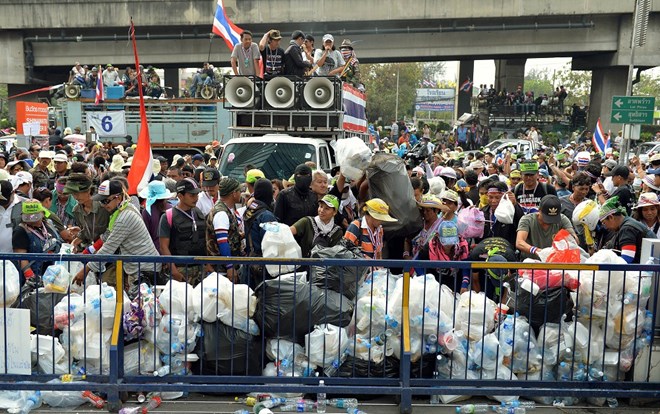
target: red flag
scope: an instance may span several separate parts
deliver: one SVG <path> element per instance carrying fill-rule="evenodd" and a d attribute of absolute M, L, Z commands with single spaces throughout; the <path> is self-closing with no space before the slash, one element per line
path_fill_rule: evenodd
<path fill-rule="evenodd" d="M 143 188 L 147 186 L 152 176 L 153 153 L 151 148 L 149 131 L 142 86 L 142 74 L 140 71 L 140 67 L 136 43 L 134 24 L 131 19 L 130 33 L 133 46 L 135 62 L 135 67 L 138 72 L 137 76 L 139 97 L 141 126 L 137 143 L 128 177 L 129 185 L 129 195 L 135 195 Z"/>

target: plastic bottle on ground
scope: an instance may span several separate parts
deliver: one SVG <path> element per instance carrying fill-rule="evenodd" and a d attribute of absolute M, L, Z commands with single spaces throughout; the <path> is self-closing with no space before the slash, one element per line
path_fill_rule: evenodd
<path fill-rule="evenodd" d="M 317 404 L 311 401 L 305 401 L 303 400 L 296 403 L 288 403 L 284 405 L 279 406 L 279 410 L 283 412 L 316 412 Z"/>
<path fill-rule="evenodd" d="M 171 366 L 169 365 L 165 365 L 155 371 L 153 375 L 157 377 L 162 377 L 167 375 L 170 374 L 171 370 Z"/>
<path fill-rule="evenodd" d="M 60 376 L 60 380 L 64 383 L 67 383 L 75 381 L 83 381 L 86 379 L 86 375 L 65 374 L 64 374 Z"/>
<path fill-rule="evenodd" d="M 144 403 L 146 401 L 146 397 L 144 393 L 143 392 L 139 392 L 137 395 L 137 401 L 140 403 Z"/>
<path fill-rule="evenodd" d="M 244 404 L 251 407 L 255 405 L 257 402 L 256 398 L 247 396 L 249 397 L 243 398 L 235 397 L 235 402 L 239 403 Z"/>
<path fill-rule="evenodd" d="M 20 410 L 20 414 L 25 414 L 29 413 L 33 410 L 38 409 L 42 404 L 42 399 L 40 391 L 36 391 L 28 396 Z"/>
<path fill-rule="evenodd" d="M 141 413 L 143 414 L 147 414 L 148 412 L 153 410 L 157 408 L 161 405 L 162 401 L 162 400 L 159 396 L 155 396 L 151 398 L 146 406 L 142 408 Z"/>
<path fill-rule="evenodd" d="M 367 414 L 367 413 L 363 411 L 358 409 L 359 408 L 351 408 L 347 409 L 347 414 Z"/>
<path fill-rule="evenodd" d="M 500 406 L 498 407 L 494 407 L 493 412 L 497 413 L 498 414 L 526 414 L 527 410 L 523 407 L 506 407 Z"/>
<path fill-rule="evenodd" d="M 319 413 L 324 413 L 326 412 L 327 402 L 327 397 L 326 392 L 322 391 L 317 393 L 317 397 L 316 412 Z M 323 387 L 326 385 L 325 384 L 324 380 L 320 380 L 319 383 L 319 387 Z"/>
<path fill-rule="evenodd" d="M 488 404 L 468 404 L 456 407 L 456 414 L 467 414 L 486 413 L 492 411 L 492 406 Z"/>
<path fill-rule="evenodd" d="M 528 401 L 514 400 L 515 401 L 502 402 L 501 405 L 505 407 L 521 407 L 527 409 L 536 409 L 536 402 L 532 401 Z"/>
<path fill-rule="evenodd" d="M 327 405 L 333 407 L 341 409 L 358 408 L 358 400 L 354 398 L 335 398 L 327 401 Z"/>
<path fill-rule="evenodd" d="M 432 405 L 436 405 L 440 404 L 440 399 L 438 394 L 432 394 L 430 398 L 430 404 Z M 438 379 L 438 372 L 436 371 L 433 372 L 433 377 L 434 379 Z"/>

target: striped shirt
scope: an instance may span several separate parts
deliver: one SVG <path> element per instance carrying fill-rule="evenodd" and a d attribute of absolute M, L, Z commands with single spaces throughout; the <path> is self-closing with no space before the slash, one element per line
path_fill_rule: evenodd
<path fill-rule="evenodd" d="M 119 249 L 119 254 L 124 255 L 155 256 L 160 256 L 154 245 L 151 241 L 151 237 L 148 231 L 140 213 L 130 202 L 118 215 L 115 222 L 112 230 L 105 233 L 102 237 L 104 241 L 103 245 L 95 254 L 101 254 L 114 255 Z M 137 263 L 125 262 L 124 266 L 126 274 L 137 274 L 138 270 L 154 272 L 154 264 L 150 263 L 143 263 L 140 267 Z M 92 271 L 99 272 L 99 262 L 90 261 L 89 267 Z M 160 271 L 162 265 L 158 262 L 155 267 L 156 272 Z"/>
<path fill-rule="evenodd" d="M 344 238 L 360 248 L 365 258 L 371 258 L 382 259 L 382 251 L 383 229 L 381 225 L 373 234 L 370 230 L 365 217 L 360 220 L 355 220 L 350 224 L 345 233 Z"/>

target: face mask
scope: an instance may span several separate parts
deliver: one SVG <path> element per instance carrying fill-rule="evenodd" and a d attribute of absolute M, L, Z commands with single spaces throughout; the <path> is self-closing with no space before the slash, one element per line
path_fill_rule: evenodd
<path fill-rule="evenodd" d="M 486 195 L 480 195 L 479 198 L 480 202 L 479 203 L 479 207 L 481 208 L 486 206 L 487 204 L 488 206 L 488 196 Z"/>
<path fill-rule="evenodd" d="M 312 176 L 310 175 L 299 175 L 295 177 L 295 186 L 298 190 L 302 192 L 306 192 L 308 191 L 312 181 Z"/>

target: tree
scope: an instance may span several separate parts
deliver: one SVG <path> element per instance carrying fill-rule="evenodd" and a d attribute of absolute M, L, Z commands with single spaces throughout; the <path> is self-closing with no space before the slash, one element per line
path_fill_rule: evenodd
<path fill-rule="evenodd" d="M 555 87 L 563 85 L 565 86 L 568 92 L 568 97 L 564 105 L 569 106 L 575 103 L 582 106 L 589 104 L 589 100 L 591 87 L 591 81 L 592 75 L 591 71 L 579 71 L 571 70 L 569 62 L 561 70 L 556 73 L 556 78 Z"/>
<path fill-rule="evenodd" d="M 642 72 L 640 78 L 640 82 L 633 86 L 633 95 L 642 95 L 655 97 L 660 99 L 660 76 L 647 75 Z"/>
<path fill-rule="evenodd" d="M 525 91 L 530 91 L 534 92 L 534 96 L 537 97 L 543 94 L 547 94 L 551 97 L 554 90 L 552 79 L 552 75 L 547 68 L 539 70 L 532 69 L 525 75 L 524 86 Z"/>
<path fill-rule="evenodd" d="M 422 80 L 431 81 L 438 86 L 439 81 L 445 73 L 446 67 L 446 63 L 441 61 L 439 62 L 426 62 L 422 64 Z"/>
<path fill-rule="evenodd" d="M 7 84 L 0 84 L 0 128 L 5 128 L 12 125 L 8 119 L 9 113 L 8 88 Z"/>
<path fill-rule="evenodd" d="M 372 123 L 382 117 L 383 121 L 387 124 L 395 118 L 396 106 L 397 72 L 399 80 L 398 113 L 400 120 L 405 116 L 412 116 L 414 109 L 414 104 L 416 96 L 416 90 L 422 78 L 422 63 L 386 63 L 384 64 L 367 64 L 361 65 L 362 78 L 365 85 L 367 96 L 367 116 Z"/>

